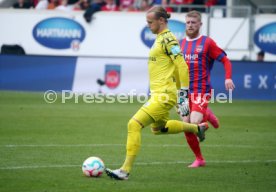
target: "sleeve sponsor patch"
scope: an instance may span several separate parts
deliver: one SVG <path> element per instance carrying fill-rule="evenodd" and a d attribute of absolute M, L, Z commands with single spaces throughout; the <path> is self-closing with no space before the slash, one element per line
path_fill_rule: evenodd
<path fill-rule="evenodd" d="M 178 45 L 176 45 L 170 48 L 172 49 L 170 50 L 173 55 L 176 55 L 180 53 L 181 51 L 180 46 Z"/>

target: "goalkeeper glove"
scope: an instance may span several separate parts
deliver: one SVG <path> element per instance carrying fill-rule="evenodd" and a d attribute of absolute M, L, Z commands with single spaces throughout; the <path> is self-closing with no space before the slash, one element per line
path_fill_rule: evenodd
<path fill-rule="evenodd" d="M 188 89 L 180 89 L 178 92 L 178 109 L 181 116 L 188 116 L 190 112 L 189 105 L 188 93 Z"/>

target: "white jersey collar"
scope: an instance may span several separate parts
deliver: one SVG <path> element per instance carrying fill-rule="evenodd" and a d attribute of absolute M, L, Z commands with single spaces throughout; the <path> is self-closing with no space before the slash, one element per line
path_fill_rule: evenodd
<path fill-rule="evenodd" d="M 202 37 L 201 33 L 198 37 L 192 39 L 187 36 L 186 35 L 186 40 L 189 41 L 193 41 L 198 39 Z"/>

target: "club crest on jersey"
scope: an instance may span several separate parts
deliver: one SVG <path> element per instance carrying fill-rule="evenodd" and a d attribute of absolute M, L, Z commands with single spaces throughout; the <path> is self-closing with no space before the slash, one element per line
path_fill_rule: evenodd
<path fill-rule="evenodd" d="M 115 89 L 120 83 L 121 66 L 119 65 L 108 64 L 106 65 L 105 66 L 105 83 L 107 87 L 111 89 Z"/>
<path fill-rule="evenodd" d="M 198 45 L 197 47 L 196 45 L 196 50 L 197 52 L 201 52 L 203 50 L 203 46 L 202 45 Z"/>

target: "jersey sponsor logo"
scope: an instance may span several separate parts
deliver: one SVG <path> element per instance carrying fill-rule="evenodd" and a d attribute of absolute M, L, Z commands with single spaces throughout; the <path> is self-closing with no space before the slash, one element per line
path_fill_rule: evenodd
<path fill-rule="evenodd" d="M 185 34 L 185 30 L 186 26 L 185 23 L 175 20 L 169 20 L 168 25 L 168 27 L 172 33 L 176 36 L 177 40 L 179 41 L 184 38 Z M 151 48 L 156 38 L 156 35 L 152 33 L 148 27 L 146 26 L 142 29 L 141 34 L 141 39 L 144 44 L 148 47 Z"/>
<path fill-rule="evenodd" d="M 175 55 L 179 54 L 181 51 L 180 47 L 177 45 L 175 47 L 174 45 L 171 49 L 172 54 Z"/>
<path fill-rule="evenodd" d="M 156 57 L 151 57 L 153 56 L 149 57 L 149 61 L 156 61 Z"/>
<path fill-rule="evenodd" d="M 256 31 L 254 35 L 254 41 L 257 46 L 262 50 L 269 53 L 276 54 L 276 22 L 274 22 L 263 26 Z"/>
<path fill-rule="evenodd" d="M 111 89 L 115 89 L 120 83 L 121 66 L 119 65 L 112 64 L 109 64 L 105 65 L 105 83 L 107 87 Z"/>
<path fill-rule="evenodd" d="M 40 44 L 46 47 L 54 49 L 66 49 L 71 48 L 76 51 L 79 50 L 79 47 L 81 43 L 85 38 L 85 29 L 77 22 L 71 19 L 64 18 L 60 17 L 55 17 L 47 19 L 41 21 L 37 24 L 35 26 L 32 31 L 34 39 Z"/>
<path fill-rule="evenodd" d="M 190 60 L 191 61 L 198 60 L 198 54 L 184 54 L 185 61 L 186 60 Z"/>

